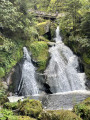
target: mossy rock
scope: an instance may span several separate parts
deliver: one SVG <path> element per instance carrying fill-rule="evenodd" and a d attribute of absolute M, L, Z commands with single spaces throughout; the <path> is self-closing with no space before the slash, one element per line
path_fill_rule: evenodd
<path fill-rule="evenodd" d="M 7 109 L 9 109 L 13 110 L 18 109 L 18 102 L 8 102 L 4 103 L 3 107 Z"/>
<path fill-rule="evenodd" d="M 19 110 L 20 114 L 27 116 L 28 116 L 32 117 L 37 118 L 40 113 L 42 110 L 42 105 L 40 101 L 32 100 L 27 99 L 21 102 L 19 102 L 19 107 L 20 109 Z"/>
<path fill-rule="evenodd" d="M 50 21 L 49 20 L 45 22 L 38 23 L 36 27 L 37 27 L 37 31 L 39 32 L 39 36 L 40 34 L 41 36 L 47 33 L 48 31 L 49 33 L 50 25 Z"/>
<path fill-rule="evenodd" d="M 38 71 L 42 71 L 45 70 L 48 59 L 49 58 L 48 47 L 47 43 L 43 41 L 39 41 L 37 42 L 33 42 L 30 46 L 30 50 L 32 54 L 32 58 L 37 62 L 38 66 Z"/>
<path fill-rule="evenodd" d="M 79 104 L 78 104 L 74 106 L 73 111 L 84 120 L 90 120 L 90 97 L 88 98 Z"/>
<path fill-rule="evenodd" d="M 37 120 L 28 116 L 18 116 L 18 120 Z"/>
<path fill-rule="evenodd" d="M 39 36 L 39 41 L 42 41 L 49 42 L 49 40 L 42 36 Z"/>
<path fill-rule="evenodd" d="M 53 111 L 44 111 L 39 115 L 38 119 L 41 120 L 82 120 L 82 119 L 72 112 L 67 110 L 55 110 Z"/>

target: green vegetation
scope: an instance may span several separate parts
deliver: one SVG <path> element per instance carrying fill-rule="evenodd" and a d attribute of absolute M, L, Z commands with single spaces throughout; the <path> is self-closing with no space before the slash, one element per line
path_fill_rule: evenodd
<path fill-rule="evenodd" d="M 19 102 L 19 105 L 18 105 L 20 109 L 19 110 L 20 114 L 23 115 L 30 116 L 36 118 L 37 118 L 40 113 L 42 110 L 42 106 L 40 102 L 41 101 L 31 100 L 27 99 L 22 102 Z"/>
<path fill-rule="evenodd" d="M 6 102 L 5 104 L 4 102 L 3 108 L 8 109 L 9 109 L 13 110 L 18 109 L 18 103 L 16 102 L 10 103 L 12 102 Z"/>
<path fill-rule="evenodd" d="M 15 116 L 11 110 L 6 109 L 2 109 L 1 111 L 0 109 L 0 119 L 3 120 L 8 120 L 6 119 L 11 120 L 18 120 L 17 117 L 18 116 Z"/>
<path fill-rule="evenodd" d="M 55 35 L 55 31 L 57 24 L 60 26 L 61 32 L 63 39 L 64 43 L 70 47 L 74 52 L 76 54 L 80 57 L 84 66 L 85 72 L 87 76 L 88 79 L 90 79 L 90 26 L 90 0 L 37 0 L 0 0 L 0 105 L 3 105 L 3 109 L 0 111 L 0 115 L 4 115 L 0 119 L 3 120 L 36 120 L 34 119 L 43 120 L 81 120 L 81 118 L 84 120 L 89 120 L 90 118 L 90 98 L 79 104 L 74 107 L 73 112 L 61 110 L 62 111 L 42 111 L 42 106 L 40 102 L 39 101 L 31 100 L 26 100 L 22 102 L 21 101 L 17 103 L 9 103 L 7 99 L 7 91 L 4 87 L 2 83 L 5 78 L 10 72 L 13 67 L 18 63 L 23 56 L 23 52 L 22 49 L 24 46 L 28 47 L 32 54 L 33 61 L 34 60 L 37 64 L 38 70 L 39 72 L 43 72 L 46 68 L 49 56 L 48 50 L 48 46 L 47 42 L 50 40 L 52 42 Z M 32 14 L 27 10 L 32 9 L 33 9 L 37 11 L 43 11 L 49 13 L 49 12 L 54 13 L 60 14 L 63 13 L 62 17 L 57 16 L 56 20 L 52 20 L 39 17 L 38 18 L 33 14 Z"/>
<path fill-rule="evenodd" d="M 21 101 L 19 100 L 18 102 L 12 103 L 6 102 L 1 109 L 0 114 L 2 117 L 1 116 L 0 120 L 89 120 L 90 118 L 90 97 L 88 98 L 82 102 L 74 106 L 73 111 L 65 110 L 44 110 L 42 107 L 42 105 L 40 101 L 34 100 L 30 100 L 29 98 L 24 100 L 25 101 Z"/>
<path fill-rule="evenodd" d="M 38 70 L 41 71 L 43 71 L 46 67 L 47 62 L 49 54 L 48 56 L 48 46 L 46 42 L 42 41 L 37 41 L 39 42 L 34 42 L 30 45 L 30 49 L 32 54 L 33 60 L 34 58 L 35 62 L 36 60 L 39 67 Z"/>
<path fill-rule="evenodd" d="M 49 32 L 50 21 L 45 21 L 47 22 L 38 23 L 37 25 L 37 29 L 39 33 L 39 35 L 43 35 L 47 33 L 48 32 Z"/>
<path fill-rule="evenodd" d="M 89 120 L 90 118 L 90 97 L 88 98 L 79 104 L 75 105 L 73 109 L 74 112 L 84 120 Z"/>
<path fill-rule="evenodd" d="M 5 88 L 4 88 L 2 83 L 0 81 L 0 105 L 4 104 L 5 102 L 9 102 L 8 101 Z"/>
<path fill-rule="evenodd" d="M 57 111 L 44 111 L 39 115 L 38 119 L 41 120 L 82 120 L 82 119 L 72 112 L 63 110 L 59 110 Z"/>
<path fill-rule="evenodd" d="M 20 116 L 19 115 L 18 120 L 37 120 L 28 116 Z"/>

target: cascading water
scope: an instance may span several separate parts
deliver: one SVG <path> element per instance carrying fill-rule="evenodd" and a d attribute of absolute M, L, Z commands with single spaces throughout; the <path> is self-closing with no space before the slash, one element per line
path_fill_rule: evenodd
<path fill-rule="evenodd" d="M 23 47 L 24 57 L 25 60 L 23 64 L 22 71 L 22 75 L 18 89 L 19 94 L 26 95 L 33 95 L 38 94 L 38 90 L 39 92 L 38 88 L 35 78 L 35 69 L 31 61 L 31 58 L 26 47 Z"/>
<path fill-rule="evenodd" d="M 45 71 L 45 75 L 47 79 L 47 85 L 48 83 L 51 89 L 51 92 L 54 93 L 70 91 L 79 90 L 85 90 L 85 74 L 83 73 L 78 72 L 77 68 L 78 66 L 78 60 L 77 56 L 74 55 L 72 51 L 71 51 L 69 47 L 65 46 L 63 42 L 62 41 L 61 36 L 59 34 L 59 27 L 57 27 L 56 32 L 56 36 L 55 40 L 56 42 L 55 46 L 52 46 L 49 50 L 51 57 L 49 64 L 46 70 Z"/>

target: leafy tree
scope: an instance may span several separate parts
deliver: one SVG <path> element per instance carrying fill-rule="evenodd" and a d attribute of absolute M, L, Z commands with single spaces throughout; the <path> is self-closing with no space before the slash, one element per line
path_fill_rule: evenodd
<path fill-rule="evenodd" d="M 68 0 L 66 4 L 67 5 L 67 9 L 66 10 L 68 11 L 68 15 L 71 16 L 73 24 L 73 31 L 76 31 L 76 29 L 78 25 L 77 22 L 78 24 L 80 15 L 78 12 L 79 8 L 80 10 L 81 4 L 79 0 Z"/>
<path fill-rule="evenodd" d="M 83 34 L 89 38 L 90 38 L 90 12 L 88 12 L 83 16 L 82 20 L 81 27 Z"/>
<path fill-rule="evenodd" d="M 15 8 L 12 3 L 8 1 L 2 0 L 0 2 L 0 26 L 5 30 L 6 29 L 10 31 L 16 31 L 18 29 L 22 29 L 23 27 L 23 25 L 20 20 L 22 15 L 19 11 L 18 13 L 16 6 Z"/>

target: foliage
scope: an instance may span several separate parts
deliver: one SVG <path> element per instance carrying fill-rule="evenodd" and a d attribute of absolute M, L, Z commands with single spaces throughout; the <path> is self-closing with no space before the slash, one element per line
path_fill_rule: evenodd
<path fill-rule="evenodd" d="M 6 104 L 5 102 L 3 106 L 5 109 L 9 109 L 14 110 L 18 108 L 18 103 L 16 102 L 10 103 L 12 102 L 6 102 Z"/>
<path fill-rule="evenodd" d="M 10 39 L 8 39 L 4 37 L 2 37 L 3 39 L 3 45 L 0 45 L 0 65 L 2 68 L 1 69 L 3 73 L 1 73 L 0 78 L 4 76 L 6 72 L 7 73 L 10 72 L 11 68 L 15 65 L 16 65 L 17 62 L 21 59 L 22 55 L 23 55 L 22 50 L 23 43 L 20 43 L 20 40 L 18 45 L 18 43 L 13 41 Z"/>
<path fill-rule="evenodd" d="M 1 0 L 0 3 L 0 22 L 1 26 L 5 29 L 9 29 L 11 31 L 15 31 L 18 29 L 16 28 L 21 29 L 23 28 L 23 25 L 20 20 L 19 20 L 22 15 L 21 13 L 17 12 L 17 8 L 13 6 L 13 4 L 11 2 L 3 0 Z"/>
<path fill-rule="evenodd" d="M 1 117 L 0 120 L 8 120 L 6 119 L 11 120 L 18 120 L 16 115 L 15 117 L 13 113 L 11 110 L 6 109 L 2 109 L 0 112 Z"/>
<path fill-rule="evenodd" d="M 6 91 L 3 87 L 3 85 L 1 81 L 0 82 L 0 105 L 1 105 L 8 101 L 6 93 Z"/>
<path fill-rule="evenodd" d="M 30 49 L 32 54 L 32 58 L 36 61 L 37 61 L 39 68 L 38 70 L 41 71 L 43 71 L 46 67 L 47 62 L 48 58 L 48 48 L 47 43 L 43 41 L 38 41 L 40 42 L 34 42 L 30 45 Z"/>
<path fill-rule="evenodd" d="M 90 118 L 90 97 L 88 98 L 79 104 L 75 105 L 73 109 L 74 112 L 78 115 L 84 120 L 89 120 Z"/>
<path fill-rule="evenodd" d="M 90 12 L 88 12 L 84 14 L 82 20 L 81 25 L 81 29 L 84 35 L 88 37 L 89 39 L 90 37 L 90 26 L 89 28 L 90 24 Z"/>
<path fill-rule="evenodd" d="M 5 76 L 5 72 L 3 68 L 1 66 L 0 68 L 0 78 Z"/>
<path fill-rule="evenodd" d="M 19 110 L 20 114 L 30 116 L 35 118 L 39 117 L 38 116 L 42 110 L 42 106 L 40 102 L 41 101 L 31 100 L 27 99 L 21 102 L 19 102 L 19 107 L 20 109 Z"/>
<path fill-rule="evenodd" d="M 81 120 L 81 118 L 76 115 L 72 112 L 63 110 L 55 111 L 56 110 L 52 111 L 44 111 L 39 115 L 38 119 L 40 120 L 44 119 L 42 120 Z"/>

